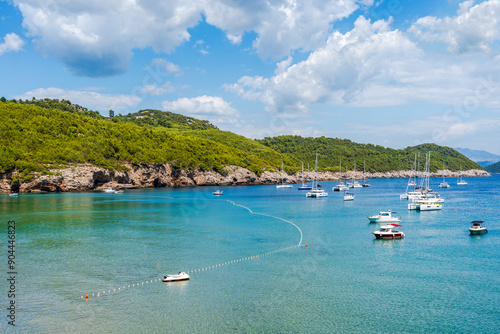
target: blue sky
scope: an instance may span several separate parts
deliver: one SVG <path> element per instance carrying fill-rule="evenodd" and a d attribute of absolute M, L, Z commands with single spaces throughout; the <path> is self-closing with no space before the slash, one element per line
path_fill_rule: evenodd
<path fill-rule="evenodd" d="M 149 108 L 161 109 L 209 120 L 220 128 L 253 138 L 290 134 L 346 138 L 358 142 L 401 148 L 428 142 L 454 147 L 465 147 L 500 154 L 500 0 L 475 1 L 359 0 L 286 0 L 264 1 L 197 0 L 193 1 L 112 0 L 106 1 L 84 0 L 0 0 L 0 95 L 10 99 L 53 98 L 66 99 L 107 115 L 110 109 L 123 114 Z"/>

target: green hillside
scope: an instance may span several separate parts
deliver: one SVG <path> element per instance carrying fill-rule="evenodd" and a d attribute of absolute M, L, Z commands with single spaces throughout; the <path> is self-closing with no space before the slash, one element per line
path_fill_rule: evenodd
<path fill-rule="evenodd" d="M 500 162 L 496 162 L 498 163 L 495 163 L 485 167 L 484 169 L 488 172 L 492 174 L 500 174 Z"/>
<path fill-rule="evenodd" d="M 47 107 L 41 107 L 31 103 L 15 103 L 8 101 L 0 103 L 0 114 L 2 118 L 0 125 L 1 139 L 0 173 L 16 170 L 22 173 L 25 182 L 30 176 L 30 172 L 47 170 L 49 166 L 58 165 L 64 166 L 80 163 L 88 163 L 110 169 L 119 170 L 126 169 L 125 163 L 140 164 L 153 164 L 170 163 L 177 169 L 191 169 L 198 168 L 223 172 L 223 167 L 227 165 L 237 165 L 248 168 L 258 174 L 265 168 L 273 169 L 280 165 L 282 160 L 288 161 L 288 157 L 278 153 L 250 139 L 218 130 L 209 123 L 174 114 L 170 119 L 170 127 L 154 123 L 149 112 L 136 113 L 141 117 L 134 119 L 134 115 L 110 118 L 82 113 L 78 111 L 70 111 Z M 166 118 L 173 114 L 165 112 Z"/>
<path fill-rule="evenodd" d="M 470 160 L 452 148 L 431 144 L 424 144 L 400 150 L 393 149 L 371 144 L 359 144 L 346 139 L 320 137 L 316 138 L 305 138 L 298 136 L 287 135 L 270 138 L 265 138 L 257 141 L 279 152 L 293 157 L 296 162 L 302 161 L 313 163 L 315 159 L 315 152 L 318 152 L 318 163 L 319 169 L 337 171 L 339 170 L 339 160 L 342 159 L 342 168 L 353 169 L 356 162 L 357 170 L 362 170 L 366 160 L 366 170 L 373 172 L 384 172 L 394 170 L 406 170 L 410 169 L 415 159 L 415 154 L 420 154 L 420 170 L 422 170 L 425 163 L 425 154 L 431 151 L 431 171 L 436 171 L 444 167 L 452 171 L 474 169 L 483 169 L 478 164 Z"/>
<path fill-rule="evenodd" d="M 127 170 L 126 164 L 157 164 L 170 163 L 175 169 L 193 169 L 212 170 L 224 173 L 224 166 L 235 165 L 245 167 L 260 175 L 264 169 L 276 170 L 284 160 L 286 172 L 291 173 L 299 170 L 301 163 L 313 167 L 316 150 L 319 155 L 319 165 L 322 170 L 337 170 L 340 157 L 344 167 L 352 169 L 355 162 L 359 171 L 365 159 L 368 171 L 408 170 L 412 164 L 416 152 L 420 153 L 420 165 L 422 169 L 425 153 L 432 151 L 432 170 L 441 169 L 444 163 L 446 168 L 452 170 L 482 168 L 453 149 L 432 144 L 426 144 L 399 150 L 368 144 L 358 144 L 351 141 L 334 138 L 304 138 L 296 136 L 284 136 L 254 140 L 226 131 L 221 131 L 208 122 L 169 112 L 148 109 L 122 116 L 106 117 L 65 100 L 60 101 L 47 99 L 40 100 L 8 101 L 2 98 L 0 102 L 0 145 L 0 173 L 17 171 L 22 182 L 30 179 L 34 172 L 48 173 L 49 168 L 70 166 L 76 164 L 87 163 L 113 170 Z"/>

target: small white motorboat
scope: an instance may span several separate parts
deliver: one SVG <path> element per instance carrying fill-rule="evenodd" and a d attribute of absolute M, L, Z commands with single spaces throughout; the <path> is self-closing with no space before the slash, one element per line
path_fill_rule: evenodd
<path fill-rule="evenodd" d="M 400 239 L 404 237 L 405 236 L 403 232 L 395 229 L 396 227 L 400 227 L 403 225 L 395 224 L 387 224 L 389 225 L 385 225 L 381 226 L 379 230 L 371 233 L 375 235 L 376 239 Z"/>
<path fill-rule="evenodd" d="M 401 219 L 398 217 L 392 215 L 396 212 L 393 212 L 390 210 L 386 212 L 381 212 L 377 215 L 370 216 L 366 217 L 369 219 L 370 223 L 390 223 L 401 222 Z"/>
<path fill-rule="evenodd" d="M 213 191 L 213 195 L 214 195 L 218 196 L 223 195 L 223 191 L 222 190 L 218 190 L 214 192 Z"/>
<path fill-rule="evenodd" d="M 20 195 L 17 193 L 9 193 L 10 198 L 11 197 L 14 197 Z"/>
<path fill-rule="evenodd" d="M 108 188 L 101 190 L 105 193 L 115 193 L 115 190 L 112 188 Z"/>
<path fill-rule="evenodd" d="M 469 228 L 470 234 L 471 235 L 475 235 L 487 233 L 487 229 L 481 224 L 485 221 L 473 221 L 471 222 L 472 226 Z"/>
<path fill-rule="evenodd" d="M 346 191 L 344 194 L 343 199 L 345 201 L 350 201 L 354 200 L 355 196 L 353 193 L 350 193 Z"/>
<path fill-rule="evenodd" d="M 162 281 L 165 282 L 171 282 L 176 281 L 189 280 L 190 278 L 190 276 L 184 272 L 179 272 L 178 274 L 172 275 L 167 275 L 162 278 Z"/>

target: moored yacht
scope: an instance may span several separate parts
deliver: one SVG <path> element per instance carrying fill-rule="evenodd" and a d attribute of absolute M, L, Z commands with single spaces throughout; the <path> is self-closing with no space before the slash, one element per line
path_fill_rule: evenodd
<path fill-rule="evenodd" d="M 283 162 L 282 160 L 281 177 L 281 184 L 278 184 L 277 183 L 276 188 L 292 188 L 294 187 L 290 184 L 286 184 L 284 183 L 283 172 L 284 171 L 283 166 Z"/>
<path fill-rule="evenodd" d="M 387 224 L 389 225 L 385 225 L 381 226 L 379 230 L 371 233 L 375 235 L 376 239 L 399 239 L 404 237 L 405 236 L 403 232 L 396 229 L 394 228 L 399 227 L 403 225 L 395 224 Z"/>
<path fill-rule="evenodd" d="M 473 221 L 471 222 L 472 226 L 469 229 L 471 235 L 475 235 L 487 233 L 487 229 L 481 224 L 485 221 Z"/>
<path fill-rule="evenodd" d="M 377 215 L 370 216 L 366 217 L 369 219 L 370 223 L 382 223 L 397 222 L 401 222 L 401 219 L 398 217 L 392 215 L 396 212 L 393 212 L 389 210 L 385 212 L 381 212 Z"/>
<path fill-rule="evenodd" d="M 317 153 L 316 151 L 316 156 L 315 169 L 314 178 L 312 184 L 312 188 L 310 191 L 306 193 L 306 198 L 316 198 L 327 197 L 328 193 L 324 190 L 319 188 L 320 187 L 317 183 Z"/>
<path fill-rule="evenodd" d="M 344 193 L 343 200 L 346 201 L 350 201 L 354 200 L 355 196 L 355 195 L 346 191 Z"/>

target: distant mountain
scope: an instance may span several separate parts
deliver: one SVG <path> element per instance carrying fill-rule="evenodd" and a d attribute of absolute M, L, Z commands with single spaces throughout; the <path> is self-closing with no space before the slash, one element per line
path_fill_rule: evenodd
<path fill-rule="evenodd" d="M 482 150 L 475 150 L 464 148 L 455 148 L 456 150 L 470 159 L 476 162 L 483 167 L 493 164 L 500 161 L 500 155 L 498 155 Z"/>
<path fill-rule="evenodd" d="M 500 174 L 500 162 L 499 162 L 492 164 L 486 167 L 485 168 L 486 171 L 492 174 Z"/>

